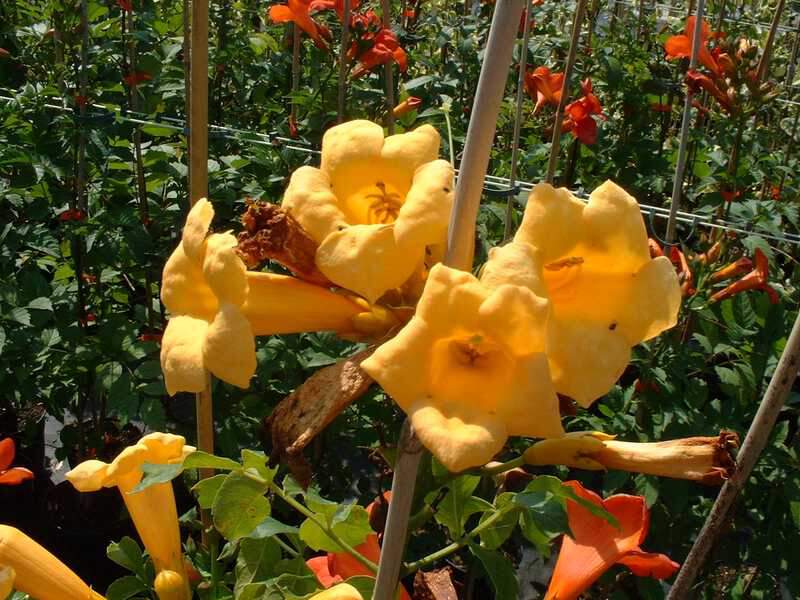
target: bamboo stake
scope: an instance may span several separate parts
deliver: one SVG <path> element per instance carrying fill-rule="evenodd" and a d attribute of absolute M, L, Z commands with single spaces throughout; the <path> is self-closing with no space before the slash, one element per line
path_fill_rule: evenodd
<path fill-rule="evenodd" d="M 686 161 L 693 93 L 687 85 L 681 128 L 679 151 L 673 185 L 672 196 L 666 232 L 666 241 L 672 244 L 676 235 L 676 219 L 679 208 Z M 701 36 L 705 0 L 698 0 L 689 69 L 695 69 L 697 65 L 697 59 L 701 42 Z"/>
<path fill-rule="evenodd" d="M 777 31 L 785 4 L 785 0 L 778 0 L 778 4 L 775 10 L 770 28 L 763 52 L 758 64 L 757 71 L 757 79 L 761 84 L 765 81 L 768 71 L 771 58 L 772 50 Z"/>
<path fill-rule="evenodd" d="M 517 29 L 523 6 L 523 0 L 498 0 L 495 9 L 470 121 L 455 193 L 455 199 L 451 216 L 445 265 L 471 271 L 474 249 L 475 225 L 498 115 L 508 76 Z M 422 446 L 413 431 L 410 420 L 406 419 L 401 431 L 392 485 L 392 500 L 389 507 L 373 600 L 391 600 L 395 596 L 407 534 L 408 523 L 419 464 L 422 454 Z"/>
<path fill-rule="evenodd" d="M 189 164 L 190 180 L 189 200 L 191 205 L 208 196 L 208 0 L 192 0 L 191 21 L 191 49 L 190 92 L 189 134 L 190 160 Z M 205 390 L 196 395 L 197 448 L 206 452 L 213 453 L 214 445 L 213 405 L 210 376 L 208 375 Z M 213 470 L 203 469 L 200 473 L 201 479 L 213 475 Z M 203 520 L 206 527 L 211 523 L 207 512 Z"/>
<path fill-rule="evenodd" d="M 560 149 L 561 121 L 566 105 L 569 94 L 570 81 L 576 58 L 582 24 L 586 8 L 586 0 L 578 0 L 574 18 L 570 44 L 561 92 L 561 97 L 555 113 L 551 146 L 545 178 L 545 182 L 553 184 L 553 182 Z"/>
<path fill-rule="evenodd" d="M 183 0 L 183 62 L 185 85 L 185 108 L 184 110 L 188 125 L 188 119 L 191 112 L 191 11 L 191 5 L 190 0 Z M 190 144 L 187 144 L 186 154 L 188 167 L 187 172 L 187 188 L 191 191 L 191 151 Z"/>
<path fill-rule="evenodd" d="M 516 100 L 515 118 L 512 145 L 509 184 L 509 188 L 514 188 L 516 181 L 518 163 L 519 143 L 525 87 L 525 80 L 527 69 L 527 59 L 530 34 L 530 23 L 533 5 L 532 0 L 528 0 L 526 3 L 522 45 L 520 52 Z M 510 195 L 507 200 L 504 233 L 504 242 L 512 237 L 513 221 L 514 196 Z"/>
<path fill-rule="evenodd" d="M 395 95 L 393 75 L 393 61 L 389 61 L 384 65 L 385 79 L 385 85 L 387 112 L 387 118 L 386 122 L 389 134 L 393 134 L 395 130 L 394 117 Z M 382 12 L 382 19 L 383 27 L 387 29 L 391 29 L 391 13 L 390 0 L 381 0 Z"/>
<path fill-rule="evenodd" d="M 737 470 L 723 486 L 704 525 L 682 567 L 669 593 L 667 600 L 682 600 L 689 597 L 690 589 L 718 536 L 727 522 L 727 517 L 738 495 L 744 487 L 758 459 L 766 445 L 773 427 L 798 374 L 800 367 L 800 313 L 796 319 L 784 350 L 737 457 Z"/>
<path fill-rule="evenodd" d="M 347 63 L 347 53 L 349 42 L 351 11 L 351 0 L 344 0 L 343 5 L 342 32 L 341 43 L 339 57 L 338 74 L 339 78 L 338 85 L 337 123 L 342 123 L 345 115 L 345 103 L 347 78 L 349 70 Z"/>

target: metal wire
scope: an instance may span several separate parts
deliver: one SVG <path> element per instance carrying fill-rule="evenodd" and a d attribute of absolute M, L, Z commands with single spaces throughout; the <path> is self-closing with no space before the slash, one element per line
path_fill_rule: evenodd
<path fill-rule="evenodd" d="M 291 150 L 309 155 L 321 155 L 320 151 L 309 144 L 281 136 L 274 132 L 264 133 L 217 125 L 209 125 L 213 137 L 252 144 Z M 710 215 L 682 211 L 678 211 L 676 221 L 696 227 L 700 226 L 748 235 L 753 235 L 776 242 L 800 246 L 800 234 L 785 233 L 781 235 L 758 230 L 742 224 L 716 218 Z M 161 116 L 156 121 L 143 119 L 124 112 L 118 107 L 92 103 L 91 107 L 104 111 L 89 118 L 113 116 L 117 120 L 130 123 L 168 128 L 185 135 L 187 131 L 184 120 L 175 117 Z M 508 191 L 512 186 L 508 178 L 487 174 L 484 189 L 490 195 Z M 650 219 L 668 219 L 670 210 L 667 208 L 639 203 L 642 213 Z M 516 180 L 513 187 L 521 192 L 530 192 L 536 184 L 532 182 Z M 38 105 L 63 112 L 75 112 L 72 108 L 57 104 L 45 103 Z M 588 194 L 580 191 L 572 191 L 575 196 L 584 200 L 588 199 Z M 0 101 L 9 102 L 18 102 L 17 98 L 0 96 Z"/>

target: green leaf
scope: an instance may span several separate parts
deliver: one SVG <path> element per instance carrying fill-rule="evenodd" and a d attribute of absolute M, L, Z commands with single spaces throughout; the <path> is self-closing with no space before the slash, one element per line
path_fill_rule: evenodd
<path fill-rule="evenodd" d="M 179 463 L 171 464 L 158 464 L 144 463 L 142 466 L 143 477 L 139 484 L 132 490 L 132 494 L 140 492 L 154 484 L 165 483 L 170 481 L 180 475 L 183 470 L 183 466 Z"/>
<path fill-rule="evenodd" d="M 279 534 L 299 534 L 299 529 L 293 526 L 287 525 L 271 517 L 267 517 L 246 537 L 251 538 L 267 538 Z"/>
<path fill-rule="evenodd" d="M 340 507 L 336 506 L 335 512 L 327 514 L 318 512 L 314 515 L 317 521 L 325 523 L 330 527 L 335 535 L 351 546 L 356 546 L 364 542 L 367 536 L 372 530 L 370 526 L 368 513 L 363 507 L 352 504 Z M 309 518 L 302 523 L 299 532 L 301 540 L 313 549 L 331 552 L 340 552 L 344 549 L 333 539 L 313 520 Z"/>
<path fill-rule="evenodd" d="M 485 549 L 475 544 L 469 544 L 470 549 L 473 553 L 480 561 L 487 573 L 495 591 L 495 598 L 502 599 L 513 599 L 518 597 L 518 582 L 511 563 L 505 556 L 498 552 Z"/>
<path fill-rule="evenodd" d="M 197 468 L 200 469 L 206 468 L 211 469 L 230 470 L 239 469 L 243 466 L 236 461 L 222 457 L 218 457 L 203 451 L 198 450 L 187 456 L 183 463 L 183 469 Z"/>
<path fill-rule="evenodd" d="M 192 490 L 197 496 L 199 506 L 204 509 L 209 509 L 213 506 L 214 500 L 222 484 L 227 477 L 225 474 L 219 474 L 199 481 L 199 482 L 192 487 Z"/>
<path fill-rule="evenodd" d="M 147 588 L 141 580 L 135 576 L 124 576 L 111 583 L 107 589 L 106 596 L 107 600 L 127 600 L 139 594 L 147 595 Z"/>
<path fill-rule="evenodd" d="M 143 578 L 144 578 L 144 567 L 145 563 L 141 549 L 136 541 L 129 537 L 125 536 L 118 542 L 109 544 L 106 551 L 107 557 L 117 564 Z"/>
<path fill-rule="evenodd" d="M 251 478 L 240 472 L 231 472 L 218 490 L 212 509 L 215 526 L 226 539 L 233 541 L 250 534 L 270 513 L 270 503 L 264 496 L 268 486 Z"/>
<path fill-rule="evenodd" d="M 8 312 L 7 318 L 10 320 L 26 326 L 31 326 L 30 316 L 30 312 L 24 308 L 19 307 L 15 307 Z"/>
<path fill-rule="evenodd" d="M 27 308 L 35 310 L 42 310 L 52 312 L 53 308 L 52 303 L 50 299 L 46 297 L 38 297 L 28 303 Z"/>
<path fill-rule="evenodd" d="M 473 492 L 480 481 L 480 476 L 470 475 L 462 475 L 449 484 L 449 490 L 440 504 L 436 513 L 436 520 L 449 530 L 451 538 L 458 539 L 463 532 L 466 522 L 470 515 L 479 512 L 480 508 L 474 503 L 469 502 Z"/>
<path fill-rule="evenodd" d="M 510 536 L 517 524 L 519 517 L 520 509 L 507 510 L 503 516 L 488 528 L 480 533 L 480 537 L 481 545 L 490 551 L 499 548 Z M 480 523 L 482 523 L 499 511 L 505 509 L 509 504 L 513 504 L 515 494 L 506 492 L 497 496 L 492 511 L 486 512 L 481 516 Z"/>
<path fill-rule="evenodd" d="M 262 452 L 243 449 L 241 453 L 242 464 L 245 471 L 252 470 L 256 474 L 269 483 L 271 483 L 277 471 L 277 467 L 273 469 L 267 466 L 268 457 Z"/>
<path fill-rule="evenodd" d="M 249 584 L 265 581 L 275 576 L 275 564 L 281 559 L 281 551 L 279 545 L 274 540 L 267 538 L 256 539 L 244 538 L 239 542 L 239 551 L 235 567 L 236 583 L 234 589 L 234 598 L 238 598 L 243 587 Z"/>
<path fill-rule="evenodd" d="M 167 137 L 174 136 L 178 135 L 179 131 L 175 128 L 156 125 L 145 125 L 141 127 L 142 132 L 148 135 L 155 137 Z"/>

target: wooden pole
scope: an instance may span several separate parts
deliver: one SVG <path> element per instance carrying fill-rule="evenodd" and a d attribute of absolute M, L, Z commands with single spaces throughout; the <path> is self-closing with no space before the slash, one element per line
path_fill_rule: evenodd
<path fill-rule="evenodd" d="M 691 89 L 687 86 L 683 113 L 678 156 L 674 178 L 671 203 L 666 232 L 666 242 L 671 243 L 675 240 L 677 216 L 680 204 L 686 162 L 693 93 Z M 701 42 L 701 35 L 704 12 L 704 0 L 698 0 L 689 69 L 695 69 L 697 65 L 697 59 Z"/>
<path fill-rule="evenodd" d="M 689 597 L 690 590 L 701 568 L 721 531 L 727 522 L 727 516 L 738 495 L 744 487 L 758 459 L 766 445 L 774 425 L 798 374 L 800 367 L 800 313 L 796 319 L 784 350 L 765 394 L 737 457 L 737 468 L 735 473 L 722 487 L 704 525 L 683 565 L 669 593 L 667 600 L 683 600 Z"/>
<path fill-rule="evenodd" d="M 524 0 L 497 0 L 469 125 L 455 193 L 454 204 L 451 215 L 445 264 L 452 267 L 469 271 L 473 264 L 475 225 L 498 116 L 507 80 L 520 17 L 524 4 Z M 408 524 L 419 463 L 422 456 L 422 446 L 413 431 L 410 420 L 406 419 L 401 432 L 394 469 L 392 490 L 373 600 L 393 600 L 396 590 L 406 542 Z"/>
<path fill-rule="evenodd" d="M 527 58 L 530 33 L 530 25 L 533 3 L 529 0 L 526 3 L 522 45 L 520 51 L 516 99 L 514 130 L 513 135 L 509 183 L 509 188 L 514 189 L 517 173 L 520 136 L 525 87 L 525 78 L 527 70 Z M 510 193 L 507 200 L 504 233 L 504 241 L 509 240 L 513 233 L 513 209 L 515 197 Z"/>
<path fill-rule="evenodd" d="M 393 134 L 395 130 L 394 118 L 395 94 L 393 76 L 393 61 L 389 61 L 384 65 L 385 81 L 385 86 L 387 113 L 387 117 L 386 122 L 389 134 Z M 382 12 L 382 19 L 383 27 L 387 29 L 391 29 L 391 5 L 390 0 L 381 0 Z"/>
<path fill-rule="evenodd" d="M 189 170 L 190 178 L 189 201 L 192 206 L 199 200 L 208 196 L 208 0 L 192 0 L 191 15 L 191 43 L 190 88 L 189 138 L 190 154 Z M 208 453 L 214 453 L 214 439 L 213 406 L 210 375 L 206 378 L 206 389 L 196 395 L 197 448 Z M 203 469 L 200 473 L 201 479 L 213 475 L 213 470 Z M 210 518 L 207 513 L 202 516 L 206 530 L 210 524 Z"/>
<path fill-rule="evenodd" d="M 782 14 L 786 0 L 779 0 L 773 16 L 773 18 L 763 52 L 758 64 L 757 71 L 757 80 L 762 84 L 766 79 L 771 58 L 772 50 Z"/>
<path fill-rule="evenodd" d="M 351 0 L 344 0 L 343 8 L 342 29 L 341 43 L 339 56 L 338 75 L 339 79 L 338 84 L 337 119 L 337 123 L 343 123 L 345 114 L 346 87 L 349 71 L 347 61 L 347 53 L 349 42 L 349 30 L 351 14 Z"/>
<path fill-rule="evenodd" d="M 545 178 L 545 182 L 553 184 L 560 149 L 561 121 L 569 95 L 569 89 L 572 72 L 574 68 L 582 25 L 586 8 L 586 0 L 578 0 L 574 20 L 567 60 L 565 68 L 560 100 L 555 113 L 551 146 Z"/>

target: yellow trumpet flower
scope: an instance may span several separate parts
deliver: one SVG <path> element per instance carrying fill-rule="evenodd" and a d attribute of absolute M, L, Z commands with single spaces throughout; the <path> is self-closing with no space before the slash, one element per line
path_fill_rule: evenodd
<path fill-rule="evenodd" d="M 362 363 L 362 368 L 380 384 L 408 415 L 420 440 L 449 470 L 458 471 L 487 463 L 502 447 L 509 435 L 552 437 L 563 435 L 556 394 L 551 381 L 545 349 L 548 301 L 535 293 L 544 289 L 533 268 L 536 252 L 529 244 L 515 243 L 493 250 L 479 280 L 471 274 L 439 265 L 431 270 L 415 315 L 401 331 Z"/>
<path fill-rule="evenodd" d="M 650 258 L 645 227 L 637 201 L 613 182 L 607 181 L 592 192 L 587 204 L 576 198 L 565 188 L 556 189 L 548 184 L 539 184 L 531 191 L 522 223 L 513 240 L 531 244 L 540 252 L 541 271 L 546 289 L 543 295 L 550 300 L 553 310 L 548 329 L 547 353 L 556 390 L 586 407 L 612 387 L 629 362 L 631 347 L 656 336 L 676 323 L 681 300 L 680 286 L 673 267 L 667 257 Z"/>
<path fill-rule="evenodd" d="M 310 600 L 363 600 L 363 597 L 357 589 L 351 585 L 346 583 L 340 583 L 317 594 L 311 597 Z"/>
<path fill-rule="evenodd" d="M 67 473 L 66 477 L 79 492 L 96 491 L 104 487 L 117 487 L 120 492 L 141 539 L 152 559 L 157 573 L 171 571 L 179 575 L 183 583 L 183 595 L 169 597 L 189 600 L 189 589 L 183 559 L 177 510 L 171 482 L 154 484 L 139 492 L 132 492 L 143 477 L 142 467 L 143 463 L 166 464 L 182 462 L 187 455 L 195 451 L 194 447 L 185 444 L 185 439 L 181 436 L 164 433 L 152 433 L 143 437 L 138 443 L 123 450 L 110 464 L 97 460 L 85 461 Z"/>
<path fill-rule="evenodd" d="M 295 171 L 286 190 L 282 204 L 319 245 L 316 255 L 317 268 L 331 281 L 342 288 L 355 292 L 373 303 L 386 293 L 414 280 L 416 274 L 432 265 L 431 260 L 445 244 L 454 187 L 452 166 L 446 161 L 437 159 L 440 142 L 439 133 L 427 124 L 413 131 L 384 138 L 382 126 L 365 120 L 355 120 L 331 128 L 323 135 L 321 168 L 303 166 Z"/>
<path fill-rule="evenodd" d="M 164 266 L 161 299 L 172 314 L 162 339 L 161 364 L 168 393 L 172 395 L 180 391 L 199 392 L 205 389 L 208 371 L 231 384 L 246 388 L 256 368 L 254 336 L 332 330 L 346 337 L 355 338 L 378 331 L 383 332 L 399 323 L 393 314 L 380 307 L 372 307 L 362 301 L 289 276 L 249 271 L 236 252 L 236 238 L 230 233 L 207 235 L 214 213 L 212 204 L 203 198 L 195 204 L 188 215 L 180 243 Z"/>
<path fill-rule="evenodd" d="M 103 596 L 94 591 L 82 581 L 79 577 L 47 550 L 18 529 L 5 525 L 0 525 L 0 565 L 4 565 L 0 572 L 0 598 L 6 598 L 11 591 L 12 586 L 38 600 L 104 600 Z"/>
<path fill-rule="evenodd" d="M 724 431 L 717 436 L 694 437 L 651 443 L 615 441 L 614 437 L 600 432 L 573 432 L 560 439 L 543 440 L 528 448 L 524 454 L 525 463 L 532 465 L 561 465 L 589 470 L 613 469 L 681 479 L 693 480 L 712 485 L 720 485 L 734 472 L 736 463 L 730 451 L 738 446 L 739 438 L 734 432 Z"/>

